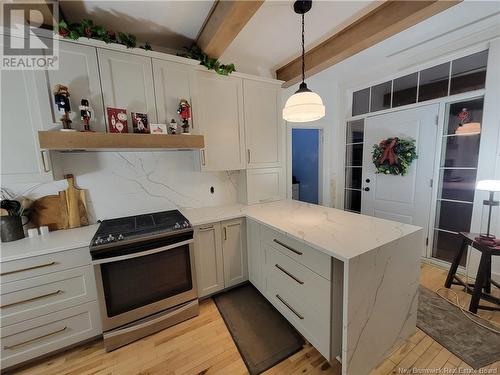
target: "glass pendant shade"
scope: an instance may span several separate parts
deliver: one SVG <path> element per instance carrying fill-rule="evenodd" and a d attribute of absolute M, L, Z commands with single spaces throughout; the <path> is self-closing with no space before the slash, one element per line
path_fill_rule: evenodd
<path fill-rule="evenodd" d="M 298 91 L 293 94 L 287 101 L 283 110 L 283 119 L 289 122 L 308 122 L 318 120 L 325 116 L 325 107 L 320 96 L 308 89 L 304 82 L 302 83 Z"/>

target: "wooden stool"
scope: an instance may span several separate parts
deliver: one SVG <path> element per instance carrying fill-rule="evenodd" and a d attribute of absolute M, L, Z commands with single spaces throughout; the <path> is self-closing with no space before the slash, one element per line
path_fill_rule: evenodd
<path fill-rule="evenodd" d="M 459 250 L 455 255 L 445 282 L 445 287 L 449 289 L 452 285 L 461 285 L 465 288 L 466 292 L 472 295 L 469 307 L 469 312 L 477 313 L 478 308 L 487 310 L 500 311 L 499 307 L 480 305 L 480 299 L 496 304 L 500 306 L 500 299 L 491 295 L 491 284 L 500 289 L 500 285 L 491 279 L 491 256 L 500 256 L 500 250 L 493 247 L 488 246 L 477 241 L 474 239 L 480 235 L 466 232 L 459 232 L 463 239 L 462 244 Z M 461 259 L 468 246 L 471 246 L 481 252 L 481 258 L 475 282 L 474 284 L 465 282 L 455 274 Z"/>

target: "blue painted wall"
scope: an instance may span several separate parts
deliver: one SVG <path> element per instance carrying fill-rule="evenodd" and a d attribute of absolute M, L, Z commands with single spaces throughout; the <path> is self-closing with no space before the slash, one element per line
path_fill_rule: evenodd
<path fill-rule="evenodd" d="M 292 174 L 300 181 L 300 201 L 318 204 L 318 185 L 319 129 L 292 129 Z"/>

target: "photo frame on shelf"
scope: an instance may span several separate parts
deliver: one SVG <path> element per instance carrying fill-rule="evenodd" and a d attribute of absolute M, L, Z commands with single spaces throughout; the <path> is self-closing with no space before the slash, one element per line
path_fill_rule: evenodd
<path fill-rule="evenodd" d="M 147 114 L 135 112 L 131 113 L 133 129 L 133 133 L 144 134 L 148 134 L 150 133 L 150 129 Z"/>
<path fill-rule="evenodd" d="M 150 127 L 150 132 L 151 134 L 168 135 L 168 129 L 167 124 L 151 124 Z"/>
<path fill-rule="evenodd" d="M 126 109 L 107 107 L 108 132 L 113 133 L 128 133 L 128 118 Z"/>

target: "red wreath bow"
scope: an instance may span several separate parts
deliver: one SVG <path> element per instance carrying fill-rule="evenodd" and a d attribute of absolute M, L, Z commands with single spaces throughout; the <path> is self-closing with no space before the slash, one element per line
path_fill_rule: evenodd
<path fill-rule="evenodd" d="M 395 147 L 398 140 L 398 138 L 393 138 L 391 142 L 388 144 L 387 140 L 384 140 L 380 142 L 380 146 L 385 147 L 384 152 L 380 158 L 379 161 L 380 164 L 384 163 L 384 161 L 388 160 L 390 165 L 392 165 L 396 164 L 397 160 L 394 150 L 394 146 Z"/>

